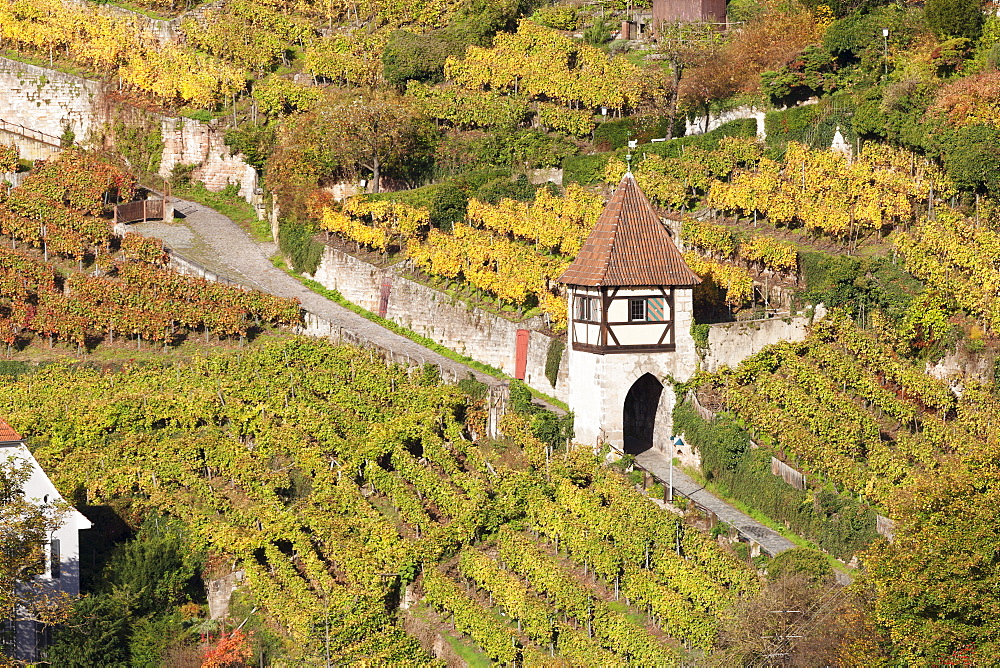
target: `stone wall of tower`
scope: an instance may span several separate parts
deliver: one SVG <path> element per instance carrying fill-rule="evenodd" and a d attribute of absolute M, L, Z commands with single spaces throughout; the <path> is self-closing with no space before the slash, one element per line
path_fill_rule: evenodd
<path fill-rule="evenodd" d="M 601 355 L 569 349 L 569 405 L 575 416 L 575 436 L 578 443 L 596 446 L 607 443 L 620 452 L 624 448 L 623 413 L 626 395 L 634 383 L 647 372 L 664 384 L 654 426 L 654 447 L 667 451 L 672 430 L 672 411 L 674 404 L 673 382 L 686 382 L 697 371 L 698 356 L 690 333 L 693 315 L 692 289 L 688 288 L 677 288 L 675 295 L 676 350 L 654 353 L 612 353 Z"/>

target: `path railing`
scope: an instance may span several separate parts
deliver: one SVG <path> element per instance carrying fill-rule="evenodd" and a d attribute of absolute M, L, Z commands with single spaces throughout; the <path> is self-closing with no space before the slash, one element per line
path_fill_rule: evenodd
<path fill-rule="evenodd" d="M 57 147 L 62 147 L 61 138 L 47 133 L 29 128 L 20 124 L 0 119 L 0 131 L 5 131 L 20 135 L 27 138 Z"/>

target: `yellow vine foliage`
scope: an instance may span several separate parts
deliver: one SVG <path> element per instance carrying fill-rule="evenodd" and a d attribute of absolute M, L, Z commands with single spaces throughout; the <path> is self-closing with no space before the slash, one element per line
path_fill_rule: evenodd
<path fill-rule="evenodd" d="M 473 286 L 497 296 L 501 300 L 513 304 L 523 304 L 531 294 L 536 297 L 540 305 L 551 317 L 555 328 L 565 327 L 566 319 L 565 298 L 557 297 L 553 290 L 555 280 L 570 263 L 567 259 L 543 256 L 527 246 L 491 232 L 462 224 L 455 224 L 451 235 L 432 228 L 424 242 L 411 241 L 407 248 L 407 253 L 417 266 L 428 273 L 449 278 L 461 278 Z"/>
<path fill-rule="evenodd" d="M 0 2 L 0 39 L 37 51 L 67 55 L 76 62 L 109 75 L 117 74 L 124 86 L 169 102 L 189 103 L 198 106 L 208 106 L 242 89 L 246 80 L 245 72 L 218 59 L 172 43 L 161 45 L 152 35 L 145 33 L 137 20 L 115 14 L 99 6 L 52 0 L 19 0 Z"/>
<path fill-rule="evenodd" d="M 731 306 L 739 306 L 752 300 L 753 294 L 753 280 L 748 271 L 740 267 L 719 263 L 694 253 L 683 253 L 684 260 L 693 271 L 703 278 L 711 278 L 714 283 L 726 291 L 725 302 Z"/>
<path fill-rule="evenodd" d="M 469 223 L 501 234 L 510 235 L 535 243 L 546 249 L 571 257 L 576 255 L 603 209 L 603 198 L 576 184 L 570 184 L 562 197 L 553 195 L 545 188 L 538 190 L 534 203 L 526 203 L 504 198 L 495 206 L 473 199 L 469 201 L 467 216 Z"/>
<path fill-rule="evenodd" d="M 464 58 L 448 57 L 445 66 L 446 78 L 466 88 L 474 90 L 496 90 L 554 101 L 565 107 L 595 109 L 602 106 L 613 108 L 638 107 L 656 87 L 655 81 L 622 56 L 609 57 L 603 50 L 577 42 L 559 32 L 539 25 L 529 20 L 522 20 L 516 33 L 498 33 L 491 48 L 469 46 Z"/>
<path fill-rule="evenodd" d="M 1000 233 L 986 226 L 980 227 L 973 222 L 947 210 L 937 212 L 936 220 L 926 220 L 908 232 L 896 234 L 893 239 L 896 247 L 904 258 L 907 270 L 936 290 L 950 296 L 964 309 L 982 318 L 993 332 L 1000 331 L 1000 302 L 996 299 L 1000 291 Z"/>
<path fill-rule="evenodd" d="M 429 225 L 429 211 L 422 207 L 412 207 L 402 203 L 387 201 L 369 201 L 362 197 L 355 197 L 345 201 L 342 212 L 324 207 L 320 220 L 321 228 L 327 231 L 333 232 L 367 247 L 384 252 L 393 244 L 403 247 Z"/>
<path fill-rule="evenodd" d="M 954 188 L 941 169 L 905 151 L 884 145 L 868 145 L 852 163 L 841 154 L 826 150 L 813 150 L 791 141 L 783 163 L 761 158 L 754 167 L 736 170 L 729 181 L 717 180 L 712 183 L 707 201 L 710 206 L 749 215 L 757 211 L 779 226 L 800 224 L 807 229 L 843 238 L 861 229 L 877 230 L 916 222 L 920 205 L 932 191 L 937 198 L 953 192 Z"/>

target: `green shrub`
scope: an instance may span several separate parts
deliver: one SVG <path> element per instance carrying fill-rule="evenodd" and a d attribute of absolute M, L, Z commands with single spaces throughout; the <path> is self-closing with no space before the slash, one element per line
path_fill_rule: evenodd
<path fill-rule="evenodd" d="M 864 311 L 869 312 L 874 308 L 880 309 L 893 320 L 899 319 L 909 306 L 912 298 L 922 290 L 922 284 L 888 258 L 876 257 L 861 258 L 817 252 L 802 252 L 800 256 L 800 265 L 806 288 L 800 295 L 803 300 L 814 304 L 823 302 L 827 307 L 841 307 L 853 317 Z"/>
<path fill-rule="evenodd" d="M 767 566 L 768 579 L 776 580 L 784 576 L 793 575 L 805 575 L 812 583 L 831 583 L 834 577 L 834 572 L 827 558 L 818 551 L 804 547 L 797 547 L 781 553 L 774 557 Z"/>
<path fill-rule="evenodd" d="M 704 421 L 687 401 L 678 403 L 674 410 L 674 431 L 685 434 L 685 439 L 697 448 L 701 456 L 703 473 L 727 496 L 748 505 L 773 520 L 785 523 L 797 534 L 815 541 L 820 547 L 838 557 L 847 559 L 866 548 L 876 537 L 874 510 L 851 497 L 840 495 L 830 489 L 819 489 L 812 494 L 796 489 L 770 472 L 771 455 L 765 447 L 750 449 L 748 436 L 735 420 L 723 416 L 712 422 Z"/>
<path fill-rule="evenodd" d="M 164 147 L 161 123 L 127 123 L 121 120 L 117 120 L 111 124 L 111 133 L 114 138 L 115 149 L 127 162 L 132 168 L 144 174 L 156 174 L 159 170 Z"/>
<path fill-rule="evenodd" d="M 601 150 L 626 147 L 629 140 L 634 138 L 639 144 L 646 143 L 655 138 L 662 138 L 667 136 L 669 129 L 669 118 L 662 116 L 640 116 L 607 121 L 598 124 L 594 130 L 593 136 L 594 144 Z M 684 128 L 684 122 L 682 118 L 675 121 L 675 137 L 679 136 L 677 130 L 682 136 Z"/>
<path fill-rule="evenodd" d="M 578 27 L 577 14 L 577 8 L 571 5 L 553 5 L 537 9 L 529 18 L 540 25 L 557 30 L 573 30 Z"/>
<path fill-rule="evenodd" d="M 556 386 L 563 353 L 567 344 L 560 338 L 556 338 L 551 341 L 547 354 L 545 372 L 546 377 L 553 388 Z"/>
<path fill-rule="evenodd" d="M 515 380 L 510 383 L 509 395 L 511 410 L 516 413 L 523 414 L 530 414 L 534 413 L 536 407 L 532 405 L 532 396 L 529 388 L 523 381 Z"/>
<path fill-rule="evenodd" d="M 563 184 L 574 182 L 584 185 L 589 185 L 603 181 L 604 173 L 608 160 L 614 153 L 599 153 L 601 154 L 571 156 L 564 159 L 562 164 L 563 172 Z"/>
<path fill-rule="evenodd" d="M 1000 194 L 1000 130 L 994 127 L 985 125 L 973 125 L 958 129 L 945 135 L 939 140 L 943 148 L 945 169 L 957 186 L 971 190 L 985 190 L 994 195 Z"/>
<path fill-rule="evenodd" d="M 602 16 L 595 20 L 593 24 L 584 30 L 583 37 L 585 42 L 593 46 L 602 46 L 612 40 L 611 30 L 612 24 Z"/>
<path fill-rule="evenodd" d="M 423 207 L 428 209 L 431 224 L 446 231 L 450 230 L 453 224 L 464 219 L 466 211 L 468 195 L 455 181 L 425 186 L 416 189 L 365 195 L 366 199 L 373 201 L 391 201 L 403 203 L 415 207 Z"/>
<path fill-rule="evenodd" d="M 978 39 L 982 31 L 984 14 L 980 0 L 928 0 L 925 4 L 925 13 L 928 26 L 941 38 L 965 37 L 971 40 Z"/>
<path fill-rule="evenodd" d="M 67 124 L 64 129 L 64 131 L 60 137 L 60 147 L 67 148 L 73 146 L 76 136 L 71 126 Z"/>
<path fill-rule="evenodd" d="M 202 122 L 208 122 L 212 120 L 212 114 L 209 110 L 199 109 L 197 110 L 193 110 L 182 112 L 182 115 L 194 120 Z"/>
<path fill-rule="evenodd" d="M 286 220 L 279 220 L 278 242 L 280 251 L 289 261 L 294 271 L 301 273 L 311 274 L 315 272 L 322 256 L 323 245 L 315 241 L 313 237 L 318 231 L 314 223 Z"/>
<path fill-rule="evenodd" d="M 472 196 L 479 200 L 492 204 L 496 204 L 502 199 L 510 199 L 527 202 L 533 200 L 537 188 L 530 183 L 526 176 L 522 174 L 513 182 L 509 177 L 503 177 L 487 182 L 477 189 Z"/>
<path fill-rule="evenodd" d="M 9 360 L 0 360 L 0 376 L 9 376 L 15 378 L 31 371 L 31 367 L 29 362 Z"/>
<path fill-rule="evenodd" d="M 771 111 L 765 117 L 766 142 L 780 158 L 788 142 L 793 141 L 815 148 L 829 148 L 838 127 L 849 144 L 857 139 L 852 121 L 856 105 L 845 96 L 834 96 L 825 99 L 818 104 L 795 107 L 782 111 Z"/>
<path fill-rule="evenodd" d="M 756 137 L 757 125 L 755 119 L 738 119 L 724 124 L 715 129 L 703 134 L 678 137 L 669 141 L 641 145 L 640 153 L 656 154 L 665 157 L 681 157 L 682 151 L 689 147 L 696 147 L 703 150 L 710 151 L 717 149 L 721 140 L 728 137 L 752 138 Z"/>
<path fill-rule="evenodd" d="M 710 326 L 707 324 L 698 324 L 693 322 L 691 328 L 691 334 L 697 348 L 704 349 L 708 348 Z"/>
<path fill-rule="evenodd" d="M 488 385 L 476 379 L 474 375 L 470 372 L 467 378 L 462 379 L 458 382 L 458 386 L 461 391 L 474 400 L 482 400 L 487 396 L 489 389 Z"/>
<path fill-rule="evenodd" d="M 171 185 L 176 188 L 183 188 L 191 185 L 193 172 L 200 165 L 192 164 L 178 163 L 171 168 L 169 180 Z"/>
<path fill-rule="evenodd" d="M 447 57 L 461 55 L 464 51 L 464 46 L 439 30 L 421 36 L 405 30 L 395 30 L 390 36 L 383 52 L 382 60 L 384 78 L 391 85 L 403 90 L 410 79 L 428 83 L 442 82 L 444 63 Z"/>
<path fill-rule="evenodd" d="M 230 148 L 233 153 L 242 155 L 245 161 L 259 171 L 263 171 L 266 163 L 275 146 L 276 140 L 275 128 L 271 125 L 254 126 L 245 124 L 242 128 L 234 128 L 226 131 L 224 137 L 225 145 Z"/>

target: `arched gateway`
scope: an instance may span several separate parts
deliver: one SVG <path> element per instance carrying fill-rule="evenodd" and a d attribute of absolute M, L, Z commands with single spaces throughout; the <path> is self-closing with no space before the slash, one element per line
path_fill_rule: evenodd
<path fill-rule="evenodd" d="M 633 384 L 626 394 L 623 410 L 623 449 L 626 454 L 637 455 L 653 447 L 656 415 L 661 395 L 664 389 L 662 383 L 647 372 Z M 660 435 L 669 438 L 670 434 Z"/>
<path fill-rule="evenodd" d="M 559 278 L 568 288 L 569 405 L 575 416 L 576 441 L 596 446 L 607 443 L 620 452 L 637 453 L 665 443 L 670 436 L 673 393 L 662 385 L 667 379 L 688 380 L 696 369 L 697 358 L 690 332 L 692 321 L 692 288 L 701 281 L 686 264 L 662 222 L 629 171 L 622 180 L 572 265 Z"/>

